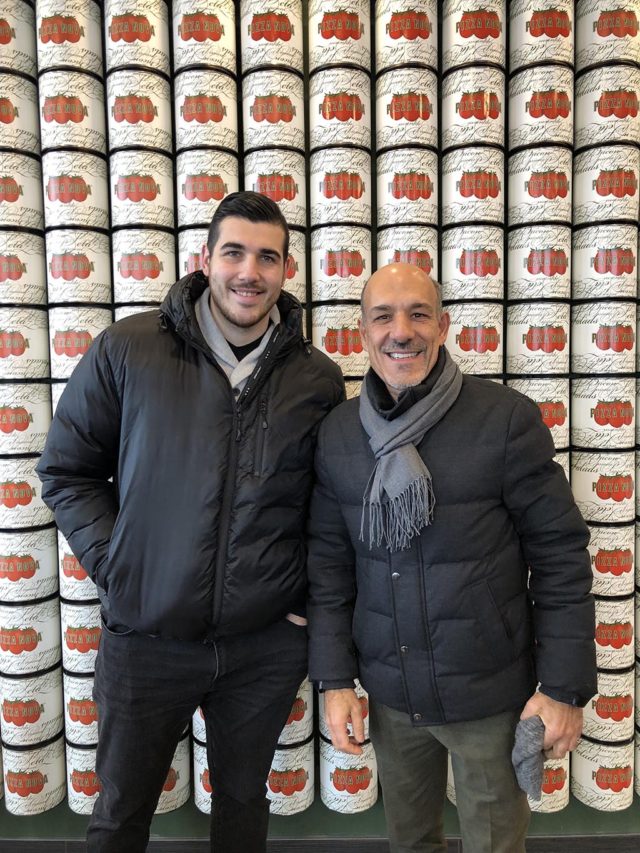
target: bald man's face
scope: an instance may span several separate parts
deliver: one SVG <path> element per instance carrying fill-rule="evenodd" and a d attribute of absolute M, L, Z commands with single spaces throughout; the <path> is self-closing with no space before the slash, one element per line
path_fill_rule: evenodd
<path fill-rule="evenodd" d="M 445 312 L 438 316 L 437 295 L 433 282 L 420 269 L 404 264 L 395 264 L 383 268 L 373 275 L 367 285 L 364 297 L 364 312 L 360 327 L 362 337 L 372 368 L 384 382 L 391 395 L 397 399 L 402 390 L 418 384 L 424 380 L 436 363 L 440 346 L 445 342 L 449 327 L 449 316 Z"/>

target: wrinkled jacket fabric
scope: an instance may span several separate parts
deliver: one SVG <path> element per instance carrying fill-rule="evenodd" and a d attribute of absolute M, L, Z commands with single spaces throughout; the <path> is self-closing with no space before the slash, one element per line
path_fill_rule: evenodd
<path fill-rule="evenodd" d="M 382 704 L 410 713 L 415 724 L 431 725 L 475 719 L 522 707 L 540 682 L 542 690 L 558 700 L 583 705 L 596 691 L 594 604 L 590 592 L 592 575 L 586 546 L 589 536 L 561 467 L 553 460 L 554 446 L 537 406 L 525 396 L 490 381 L 465 376 L 460 396 L 442 420 L 427 433 L 417 449 L 432 474 L 436 504 L 433 523 L 414 539 L 410 549 L 394 553 L 360 540 L 362 498 L 375 461 L 359 419 L 358 400 L 349 400 L 330 414 L 321 427 L 316 461 L 317 481 L 313 496 L 309 529 L 309 570 L 310 678 L 333 687 L 358 675 L 367 691 Z"/>
<path fill-rule="evenodd" d="M 71 548 L 98 588 L 110 620 L 149 634 L 188 639 L 197 639 L 255 630 L 272 623 L 303 603 L 306 589 L 304 527 L 313 479 L 313 459 L 319 422 L 344 395 L 340 369 L 302 337 L 300 304 L 285 292 L 277 302 L 282 318 L 238 400 L 205 342 L 195 318 L 194 304 L 208 284 L 200 271 L 175 284 L 160 309 L 122 320 L 104 331 L 78 365 L 62 395 L 37 470 L 43 484 L 43 497 Z"/>

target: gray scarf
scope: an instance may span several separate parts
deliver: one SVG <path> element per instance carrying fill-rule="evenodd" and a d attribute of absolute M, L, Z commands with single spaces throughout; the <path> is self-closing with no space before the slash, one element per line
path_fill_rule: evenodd
<path fill-rule="evenodd" d="M 369 396 L 368 385 L 365 381 L 360 397 L 359 411 L 361 423 L 369 438 L 369 443 L 377 461 L 364 492 L 360 539 L 364 541 L 365 524 L 368 516 L 369 548 L 383 544 L 392 552 L 409 548 L 413 537 L 432 521 L 435 500 L 433 491 L 431 474 L 416 449 L 429 429 L 441 420 L 457 399 L 462 385 L 462 373 L 445 349 L 445 362 L 442 372 L 431 391 L 408 410 L 389 422 L 374 409 Z"/>

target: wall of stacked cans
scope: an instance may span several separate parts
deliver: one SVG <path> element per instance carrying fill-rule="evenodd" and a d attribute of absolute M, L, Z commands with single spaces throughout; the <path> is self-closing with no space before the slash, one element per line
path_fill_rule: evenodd
<path fill-rule="evenodd" d="M 356 393 L 368 364 L 357 327 L 360 287 L 376 267 L 395 260 L 415 264 L 439 279 L 452 323 L 447 346 L 464 371 L 513 386 L 538 402 L 590 531 L 597 614 L 598 695 L 586 707 L 584 737 L 570 759 L 546 763 L 540 812 L 563 809 L 572 795 L 597 810 L 625 810 L 640 787 L 633 765 L 640 767 L 639 648 L 640 576 L 635 557 L 640 506 L 635 486 L 640 457 L 637 425 L 638 183 L 640 171 L 640 2 L 604 0 L 376 0 L 173 0 L 0 0 L 0 699 L 4 797 L 9 813 L 26 816 L 48 810 L 66 798 L 73 812 L 90 813 L 100 786 L 94 770 L 98 715 L 90 693 L 101 626 L 96 589 L 52 522 L 34 470 L 64 384 L 96 335 L 120 317 L 157 307 L 175 279 L 197 269 L 208 223 L 222 197 L 244 186 L 278 201 L 292 229 L 285 286 L 303 301 L 308 334 L 343 370 L 350 395 Z M 291 815 L 310 806 L 317 791 L 327 808 L 350 813 L 370 808 L 378 796 L 375 756 L 369 742 L 360 758 L 334 753 L 319 704 L 315 717 L 311 686 L 303 683 L 283 733 L 267 785 L 273 813 Z M 198 809 L 208 812 L 210 791 L 203 720 L 198 710 L 177 749 L 157 811 L 175 810 L 193 794 Z"/>

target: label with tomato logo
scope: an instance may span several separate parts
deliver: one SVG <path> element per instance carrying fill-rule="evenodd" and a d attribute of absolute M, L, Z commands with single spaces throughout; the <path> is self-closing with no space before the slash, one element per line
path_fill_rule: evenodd
<path fill-rule="evenodd" d="M 196 65 L 221 68 L 236 75 L 235 11 L 233 0 L 216 0 L 215 8 L 207 8 L 207 4 L 194 4 L 192 0 L 176 0 L 172 3 L 173 19 L 173 56 L 175 72 Z M 204 91 L 216 91 L 214 88 Z"/>
<path fill-rule="evenodd" d="M 0 524 L 5 528 L 22 528 L 49 524 L 53 519 L 52 514 L 42 500 L 39 479 L 35 473 L 35 461 L 31 459 L 2 459 L 0 463 Z"/>
<path fill-rule="evenodd" d="M 612 528 L 602 527 L 592 527 L 589 551 L 593 575 L 592 591 L 598 596 L 625 596 L 633 593 L 635 547 L 634 524 Z"/>
<path fill-rule="evenodd" d="M 504 295 L 504 234 L 502 228 L 491 226 L 465 226 L 457 228 L 447 229 L 442 236 L 442 268 L 443 296 L 445 300 L 470 299 L 501 299 Z"/>
<path fill-rule="evenodd" d="M 188 799 L 190 794 L 191 770 L 191 760 L 190 739 L 187 731 L 178 743 L 154 814 L 163 814 L 181 807 Z"/>
<path fill-rule="evenodd" d="M 640 69 L 613 66 L 596 69 L 585 74 L 578 79 L 576 86 L 576 115 L 575 142 L 576 148 L 602 143 L 635 143 L 639 137 L 640 131 L 639 102 L 640 94 Z"/>
<path fill-rule="evenodd" d="M 379 156 L 377 164 L 378 226 L 409 224 L 419 222 L 425 225 L 436 225 L 438 209 L 438 158 L 434 152 L 424 149 L 389 150 Z"/>
<path fill-rule="evenodd" d="M 0 231 L 0 292 L 3 302 L 22 304 L 44 304 L 46 300 L 46 281 L 44 255 L 44 240 L 42 236 L 14 231 Z"/>
<path fill-rule="evenodd" d="M 563 66 L 544 67 L 521 70 L 509 82 L 509 146 L 511 150 L 522 146 L 543 143 L 552 143 L 569 145 L 573 144 L 573 115 L 574 83 L 572 70 Z"/>
<path fill-rule="evenodd" d="M 93 154 L 63 151 L 49 151 L 42 156 L 42 179 L 44 190 L 44 209 L 47 226 L 85 227 L 105 229 L 109 226 L 107 165 L 104 159 Z"/>
<path fill-rule="evenodd" d="M 450 152 L 442 157 L 442 222 L 447 225 L 481 220 L 503 224 L 504 216 L 504 154 L 500 151 L 492 149 L 471 147 Z"/>
<path fill-rule="evenodd" d="M 36 51 L 36 28 L 34 8 L 30 5 L 22 3 L 5 3 L 0 11 L 0 47 L 3 57 L 3 66 L 17 72 L 27 75 L 35 80 L 37 72 Z"/>
<path fill-rule="evenodd" d="M 107 78 L 107 107 L 109 119 L 109 139 L 110 151 L 135 145 L 172 153 L 173 139 L 171 120 L 171 93 L 168 81 L 156 74 L 142 71 L 118 70 Z"/>
<path fill-rule="evenodd" d="M 610 296 L 633 298 L 636 294 L 638 230 L 635 225 L 611 225 L 603 223 L 576 231 L 573 236 L 573 294 L 576 299 L 606 298 Z"/>
<path fill-rule="evenodd" d="M 352 756 L 338 751 L 321 735 L 320 742 L 320 789 L 322 802 L 330 809 L 345 814 L 352 814 L 368 809 L 378 800 L 378 780 L 377 765 L 373 748 L 369 741 L 364 741 L 362 754 Z"/>
<path fill-rule="evenodd" d="M 503 315 L 500 306 L 496 303 L 475 301 L 466 303 L 455 303 L 448 306 L 447 310 L 451 319 L 451 325 L 447 341 L 448 350 L 463 372 L 483 375 L 502 374 L 503 348 Z"/>
<path fill-rule="evenodd" d="M 371 70 L 371 35 L 370 4 L 365 0 L 334 0 L 328 3 L 324 0 L 310 0 L 308 12 L 309 20 L 309 68 L 311 72 L 321 67 L 329 65 L 356 65 L 368 72 Z"/>
<path fill-rule="evenodd" d="M 596 647 L 596 661 L 599 669 L 618 670 L 632 668 L 634 659 L 634 595 L 625 598 L 617 599 L 602 598 L 596 599 L 596 629 L 595 633 Z"/>
<path fill-rule="evenodd" d="M 554 374 L 567 373 L 569 369 L 569 351 L 570 309 L 567 303 L 546 301 L 537 303 L 509 305 L 507 311 L 507 372 L 517 374 Z"/>
<path fill-rule="evenodd" d="M 365 282 L 371 271 L 371 234 L 369 229 L 344 226 L 331 226 L 314 231 L 311 236 L 311 301 L 350 300 L 358 300 Z"/>
<path fill-rule="evenodd" d="M 4 454 L 36 453 L 43 451 L 47 432 L 51 422 L 50 397 L 46 386 L 38 384 L 12 384 L 3 386 L 0 402 L 0 452 Z"/>
<path fill-rule="evenodd" d="M 54 666 L 60 662 L 61 653 L 60 644 L 60 611 L 59 602 L 56 597 L 51 597 L 34 605 L 29 602 L 15 603 L 11 605 L 0 604 L 0 660 L 2 673 L 9 676 L 33 674 Z"/>
<path fill-rule="evenodd" d="M 78 147 L 87 149 L 103 154 L 107 153 L 104 107 L 104 86 L 101 81 L 82 73 L 70 71 L 54 70 L 42 76 L 39 82 L 39 102 L 41 137 L 43 150 L 62 147 Z"/>
<path fill-rule="evenodd" d="M 44 0 L 38 4 L 36 11 L 36 31 L 38 62 L 38 71 L 48 70 L 60 66 L 65 66 L 90 73 L 103 77 L 103 63 L 101 43 L 102 37 L 102 22 L 101 9 L 92 3 L 61 4 L 55 0 Z"/>
<path fill-rule="evenodd" d="M 87 601 L 98 597 L 94 583 L 73 553 L 70 546 L 60 531 L 57 531 L 57 565 L 59 574 L 60 596 L 69 600 Z M 80 742 L 74 739 L 73 742 Z"/>
<path fill-rule="evenodd" d="M 575 304 L 572 310 L 572 345 L 571 368 L 573 372 L 587 375 L 609 373 L 633 373 L 635 366 L 636 311 L 632 302 L 607 302 L 603 301 L 596 304 Z"/>
<path fill-rule="evenodd" d="M 49 377 L 49 364 L 47 334 L 47 314 L 46 310 L 33 307 L 21 309 L 15 308 L 0 308 L 0 377 L 11 379 L 40 379 Z"/>
<path fill-rule="evenodd" d="M 594 0 L 588 3 L 579 3 L 576 12 L 576 71 L 604 63 L 614 63 L 627 61 L 640 63 L 640 40 L 638 36 L 640 15 L 634 3 L 624 2 L 615 3 L 610 0 Z"/>
<path fill-rule="evenodd" d="M 564 378 L 527 378 L 525 379 L 511 379 L 507 381 L 508 386 L 531 398 L 539 407 L 543 422 L 549 428 L 556 448 L 564 448 L 569 446 L 569 380 Z"/>
<path fill-rule="evenodd" d="M 635 442 L 635 381 L 631 378 L 613 378 L 604 377 L 597 379 L 574 379 L 572 387 L 572 443 L 578 447 L 607 449 L 619 449 L 632 447 Z"/>
<path fill-rule="evenodd" d="M 193 775 L 194 801 L 197 808 L 202 812 L 209 815 L 211 811 L 211 795 L 213 788 L 209 771 L 206 750 L 206 743 L 194 737 L 193 742 Z"/>
<path fill-rule="evenodd" d="M 439 278 L 438 249 L 437 231 L 433 228 L 425 226 L 398 226 L 383 229 L 377 233 L 377 268 L 392 263 L 409 263 L 422 269 L 428 274 Z"/>
<path fill-rule="evenodd" d="M 236 156 L 229 153 L 213 151 L 185 151 L 177 156 L 178 212 L 178 225 L 205 225 L 211 218 L 220 201 L 228 194 L 238 190 L 238 162 Z"/>
<path fill-rule="evenodd" d="M 617 673 L 598 672 L 598 692 L 585 707 L 584 712 L 583 735 L 594 739 L 611 742 L 625 741 L 633 737 L 634 725 L 634 671 Z"/>
<path fill-rule="evenodd" d="M 573 64 L 574 52 L 574 3 L 570 0 L 556 0 L 550 4 L 542 4 L 537 0 L 515 0 L 510 7 L 509 13 L 510 29 L 510 67 L 512 72 L 524 66 L 537 65 L 541 63 L 560 63 Z"/>
<path fill-rule="evenodd" d="M 266 4 L 261 0 L 249 0 L 242 4 L 240 21 L 241 43 L 241 56 L 243 72 L 263 66 L 280 66 L 303 74 L 304 67 L 302 30 L 304 26 L 301 3 L 294 0 L 270 0 Z"/>
<path fill-rule="evenodd" d="M 371 221 L 371 158 L 369 152 L 358 149 L 337 147 L 312 153 L 310 159 L 311 225 L 345 223 L 370 226 Z"/>
<path fill-rule="evenodd" d="M 168 76 L 170 74 L 168 8 L 165 3 L 158 3 L 154 0 L 138 0 L 130 6 L 112 0 L 105 8 L 105 69 L 107 73 L 119 67 L 138 66 L 157 70 Z"/>
<path fill-rule="evenodd" d="M 278 745 L 287 745 L 298 744 L 310 737 L 313 731 L 313 689 L 309 681 L 306 677 L 301 684 L 284 727 L 278 739 Z"/>
<path fill-rule="evenodd" d="M 613 145 L 602 147 L 576 154 L 574 168 L 574 224 L 592 224 L 596 222 L 616 220 L 627 220 L 637 225 L 639 209 L 638 177 L 640 173 L 640 151 L 635 146 Z"/>
<path fill-rule="evenodd" d="M 437 111 L 437 75 L 428 69 L 390 69 L 378 77 L 376 84 L 376 115 L 377 119 L 376 140 L 377 150 L 400 145 L 425 145 L 437 147 L 438 116 Z"/>
<path fill-rule="evenodd" d="M 172 235 L 164 232 L 140 229 L 126 229 L 112 234 L 114 302 L 161 302 L 177 275 L 174 241 Z"/>
<path fill-rule="evenodd" d="M 376 68 L 378 73 L 388 68 L 415 63 L 438 70 L 437 46 L 438 42 L 438 3 L 434 0 L 379 0 L 375 5 L 375 26 Z"/>
<path fill-rule="evenodd" d="M 85 354 L 98 334 L 109 326 L 113 321 L 110 309 L 93 307 L 57 307 L 49 309 L 49 339 L 51 374 L 52 379 L 68 379 L 82 356 Z"/>
<path fill-rule="evenodd" d="M 619 452 L 576 451 L 572 455 L 572 471 L 571 482 L 576 502 L 584 518 L 589 522 L 605 522 L 632 523 L 635 515 L 634 495 L 635 491 L 635 461 L 633 451 Z"/>
<path fill-rule="evenodd" d="M 101 633 L 100 608 L 99 602 L 89 604 L 61 601 L 60 608 L 60 614 L 62 641 L 62 658 L 64 670 L 77 674 L 93 672 Z"/>
<path fill-rule="evenodd" d="M 370 82 L 368 74 L 360 70 L 329 68 L 315 73 L 310 80 L 310 102 L 309 107 L 310 129 L 310 145 L 312 149 L 333 145 L 352 144 L 370 148 L 372 114 L 370 100 Z"/>
<path fill-rule="evenodd" d="M 315 346 L 325 353 L 340 366 L 345 375 L 358 377 L 364 375 L 368 366 L 368 357 L 363 345 L 359 330 L 359 320 L 360 314 L 359 305 L 354 302 L 337 305 L 320 305 L 312 307 L 312 340 Z"/>
<path fill-rule="evenodd" d="M 569 779 L 569 754 L 562 759 L 553 759 L 545 760 L 543 767 L 543 773 L 540 800 L 536 801 L 528 797 L 529 804 L 533 813 L 553 813 L 559 811 L 568 805 L 570 788 Z"/>
<path fill-rule="evenodd" d="M 298 75 L 285 71 L 270 70 L 256 72 L 246 76 L 243 81 L 243 122 L 245 152 L 253 148 L 275 146 L 284 146 L 304 151 L 304 115 L 305 111 L 303 81 Z"/>
<path fill-rule="evenodd" d="M 547 221 L 572 223 L 572 151 L 562 147 L 550 146 L 546 148 L 535 148 L 521 151 L 510 156 L 508 164 L 509 196 L 508 225 L 533 224 Z"/>
<path fill-rule="evenodd" d="M 3 732 L 3 741 L 7 744 L 19 746 L 35 745 L 58 735 L 62 730 L 64 723 L 62 701 L 62 684 L 61 669 L 57 668 L 49 673 L 16 679 L 17 678 L 0 677 L 0 686 L 2 693 L 0 716 Z"/>
<path fill-rule="evenodd" d="M 571 756 L 571 793 L 582 803 L 602 811 L 617 811 L 630 807 L 633 800 L 633 770 L 634 748 L 633 741 L 623 744 L 595 743 L 583 737 Z"/>
<path fill-rule="evenodd" d="M 40 162 L 31 157 L 22 154 L 2 153 L 2 169 L 0 173 L 0 219 L 5 227 L 23 227 L 41 231 L 43 227 L 42 176 Z"/>
<path fill-rule="evenodd" d="M 74 229 L 61 229 L 54 232 L 47 238 L 46 266 L 49 301 L 55 303 L 73 302 L 108 303 L 111 299 L 111 265 L 110 248 L 108 236 L 99 232 L 85 231 Z"/>
<path fill-rule="evenodd" d="M 208 228 L 197 228 L 180 232 L 178 236 L 178 279 L 201 268 L 201 252 L 203 245 L 207 242 Z"/>
<path fill-rule="evenodd" d="M 454 145 L 486 143 L 500 146 L 504 145 L 505 109 L 505 74 L 500 69 L 481 67 L 459 69 L 448 75 L 442 83 L 442 146 L 444 150 Z"/>
<path fill-rule="evenodd" d="M 313 743 L 311 739 L 304 743 L 284 749 L 276 749 L 267 780 L 267 797 L 270 802 L 270 813 L 280 815 L 290 815 L 298 813 L 309 807 L 313 801 L 314 797 L 315 770 L 313 756 Z"/>
<path fill-rule="evenodd" d="M 64 738 L 61 732 L 59 737 L 51 743 L 43 747 L 37 746 L 28 750 L 6 746 L 3 750 L 4 789 L 7 811 L 12 814 L 22 816 L 37 815 L 55 807 L 65 798 L 66 792 L 64 745 Z"/>
<path fill-rule="evenodd" d="M 444 6 L 442 17 L 443 44 L 442 51 L 443 67 L 445 71 L 458 66 L 482 63 L 490 63 L 504 68 L 506 63 L 505 48 L 505 36 L 506 8 L 504 3 L 497 0 L 486 2 L 480 2 L 465 0 L 450 0 Z"/>
<path fill-rule="evenodd" d="M 31 81 L 16 75 L 0 74 L 0 127 L 2 134 L 3 145 L 12 149 L 36 154 L 40 154 L 40 146 L 37 104 L 38 98 L 36 85 Z"/>
<path fill-rule="evenodd" d="M 285 276 L 284 289 L 295 297 L 303 304 L 307 302 L 306 273 L 306 244 L 305 235 L 302 231 L 291 230 L 289 237 L 289 252 L 285 264 Z"/>
<path fill-rule="evenodd" d="M 509 266 L 508 295 L 509 299 L 530 299 L 549 298 L 568 299 L 571 295 L 571 231 L 569 227 L 550 225 L 534 225 L 512 230 L 508 235 Z"/>
<path fill-rule="evenodd" d="M 266 195 L 280 206 L 288 224 L 303 227 L 306 223 L 306 192 L 304 156 L 300 153 L 269 150 L 253 151 L 245 157 L 245 188 Z"/>
<path fill-rule="evenodd" d="M 57 562 L 55 558 L 55 530 L 49 529 L 44 531 L 7 533 L 0 534 L 0 588 L 1 600 L 7 602 L 29 601 L 39 597 L 46 597 L 57 591 Z"/>
<path fill-rule="evenodd" d="M 91 814 L 96 800 L 101 788 L 101 784 L 96 772 L 96 753 L 95 744 L 79 745 L 73 744 L 67 734 L 66 751 L 66 761 L 68 804 L 71 811 L 77 814 Z"/>
<path fill-rule="evenodd" d="M 238 151 L 237 110 L 237 85 L 235 80 L 229 75 L 207 69 L 186 70 L 174 78 L 175 108 L 175 133 L 176 151 L 200 145 L 204 145 Z"/>
<path fill-rule="evenodd" d="M 130 225 L 173 228 L 174 223 L 173 186 L 173 166 L 171 158 L 159 152 L 119 151 L 110 156 L 110 181 L 112 226 Z"/>

